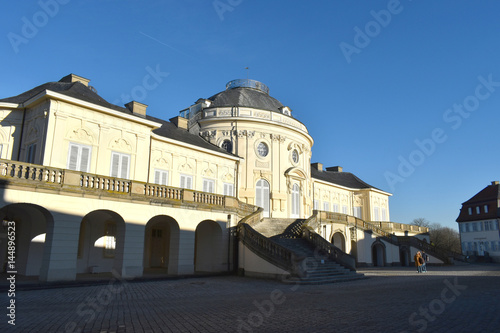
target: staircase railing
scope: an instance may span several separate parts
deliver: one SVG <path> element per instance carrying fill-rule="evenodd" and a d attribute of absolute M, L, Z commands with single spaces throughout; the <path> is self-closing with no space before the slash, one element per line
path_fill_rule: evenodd
<path fill-rule="evenodd" d="M 406 244 L 425 251 L 429 254 L 434 256 L 442 260 L 446 263 L 450 263 L 450 258 L 453 258 L 453 260 L 466 261 L 466 256 L 462 254 L 449 250 L 441 248 L 423 241 L 417 238 L 408 236 L 397 236 L 398 240 L 400 244 Z"/>
<path fill-rule="evenodd" d="M 238 224 L 238 232 L 239 238 L 245 246 L 246 246 L 257 255 L 270 263 L 288 272 L 294 276 L 303 276 L 304 273 L 299 264 L 305 257 L 296 255 L 294 252 L 280 245 L 256 231 L 252 226 L 261 221 L 263 209 L 260 207 L 257 211 L 242 219 Z"/>
<path fill-rule="evenodd" d="M 307 240 L 315 246 L 315 253 L 318 253 L 320 255 L 326 255 L 330 259 L 353 271 L 356 270 L 354 257 L 344 252 L 326 240 L 321 236 L 315 232 L 312 228 L 307 226 L 303 230 L 303 238 Z"/>

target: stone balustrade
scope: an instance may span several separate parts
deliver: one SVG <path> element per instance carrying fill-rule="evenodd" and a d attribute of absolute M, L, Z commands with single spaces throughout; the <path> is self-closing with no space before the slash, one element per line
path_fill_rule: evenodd
<path fill-rule="evenodd" d="M 102 198 L 107 196 L 111 200 L 117 196 L 125 197 L 131 200 L 148 201 L 153 204 L 170 204 L 195 203 L 207 206 L 211 209 L 219 209 L 224 210 L 229 209 L 237 211 L 241 208 L 246 212 L 253 212 L 255 207 L 241 202 L 235 198 L 222 195 L 160 185 L 87 173 L 65 169 L 61 169 L 43 166 L 22 162 L 0 159 L 0 180 L 4 180 L 2 186 L 44 187 L 49 190 L 56 190 L 58 194 L 62 191 L 80 191 L 84 195 L 98 195 Z"/>

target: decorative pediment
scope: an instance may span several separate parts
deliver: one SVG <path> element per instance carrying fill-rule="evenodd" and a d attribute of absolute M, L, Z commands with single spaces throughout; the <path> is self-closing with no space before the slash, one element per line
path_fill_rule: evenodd
<path fill-rule="evenodd" d="M 193 168 L 190 164 L 186 162 L 186 163 L 183 164 L 179 166 L 179 171 L 190 174 L 193 174 L 194 169 Z"/>
<path fill-rule="evenodd" d="M 111 148 L 117 150 L 123 151 L 132 152 L 132 146 L 126 139 L 122 138 L 117 138 L 119 139 L 113 140 L 111 142 Z"/>
<path fill-rule="evenodd" d="M 81 128 L 76 128 L 74 129 L 69 131 L 67 135 L 68 138 L 75 141 L 88 143 L 92 144 L 94 142 L 94 138 L 91 131 L 87 129 Z"/>
<path fill-rule="evenodd" d="M 287 169 L 284 174 L 287 177 L 296 177 L 302 179 L 306 179 L 308 178 L 306 173 L 302 168 L 294 167 L 290 167 L 292 168 Z"/>

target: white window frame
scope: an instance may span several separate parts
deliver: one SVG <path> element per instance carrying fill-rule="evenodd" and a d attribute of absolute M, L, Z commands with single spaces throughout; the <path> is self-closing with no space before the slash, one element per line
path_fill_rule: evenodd
<path fill-rule="evenodd" d="M 339 205 L 335 203 L 333 205 L 333 212 L 338 213 L 339 213 Z"/>
<path fill-rule="evenodd" d="M 256 184 L 256 206 L 262 207 L 264 209 L 263 214 L 264 217 L 270 217 L 270 185 L 268 181 L 264 179 L 259 179 Z"/>
<path fill-rule="evenodd" d="M 300 187 L 298 184 L 294 184 L 292 188 L 292 202 L 291 217 L 296 218 L 300 217 Z"/>
<path fill-rule="evenodd" d="M 314 211 L 315 210 L 319 210 L 319 200 L 315 199 L 313 202 Z"/>
<path fill-rule="evenodd" d="M 329 202 L 325 202 L 327 201 L 323 202 L 323 210 L 326 211 L 330 211 L 329 206 Z"/>
<path fill-rule="evenodd" d="M 193 189 L 193 176 L 191 175 L 181 174 L 180 177 L 180 185 L 179 187 L 186 189 Z"/>
<path fill-rule="evenodd" d="M 362 219 L 362 210 L 360 206 L 356 206 L 353 208 L 353 212 L 354 216 L 360 219 Z"/>
<path fill-rule="evenodd" d="M 487 213 L 489 212 L 488 207 L 488 205 L 484 205 L 484 212 Z M 1 149 L 0 151 L 0 156 L 1 154 Z"/>
<path fill-rule="evenodd" d="M 72 170 L 84 172 L 90 172 L 90 166 L 92 155 L 92 146 L 76 143 L 70 142 L 68 148 L 67 169 Z M 72 167 L 71 163 L 72 155 L 72 147 L 77 149 L 76 155 L 77 154 L 75 163 L 75 167 Z M 88 149 L 88 153 L 87 160 L 85 165 L 84 160 L 82 161 L 84 149 Z"/>
<path fill-rule="evenodd" d="M 128 179 L 129 177 L 131 160 L 131 156 L 132 155 L 123 153 L 112 151 L 111 155 L 110 172 L 110 176 L 115 178 L 119 178 Z M 116 174 L 114 174 L 113 165 L 115 158 L 118 158 L 118 166 L 116 172 Z M 123 173 L 124 169 L 124 165 L 126 167 L 125 174 L 125 176 Z"/>
<path fill-rule="evenodd" d="M 168 170 L 158 169 L 154 169 L 154 183 L 159 185 L 168 186 L 169 180 L 169 172 Z"/>
<path fill-rule="evenodd" d="M 234 185 L 231 183 L 223 183 L 223 195 L 228 196 L 234 196 Z"/>
<path fill-rule="evenodd" d="M 374 207 L 374 214 L 373 221 L 379 221 L 379 207 Z"/>
<path fill-rule="evenodd" d="M 480 206 L 476 206 L 476 214 L 480 214 Z"/>
<path fill-rule="evenodd" d="M 387 221 L 387 211 L 385 207 L 383 207 L 382 210 L 382 221 Z"/>
<path fill-rule="evenodd" d="M 215 193 L 215 181 L 212 179 L 208 179 L 204 178 L 203 181 L 203 192 L 211 193 Z"/>
<path fill-rule="evenodd" d="M 342 213 L 348 215 L 348 210 L 346 205 L 343 205 L 342 208 Z"/>

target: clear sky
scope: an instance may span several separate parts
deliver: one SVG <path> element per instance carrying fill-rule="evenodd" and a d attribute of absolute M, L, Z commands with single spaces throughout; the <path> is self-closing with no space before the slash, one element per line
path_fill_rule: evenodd
<path fill-rule="evenodd" d="M 500 2 L 494 0 L 472 1 L 455 0 L 349 1 L 174 0 L 152 1 L 124 0 L 28 0 L 2 3 L 0 12 L 1 42 L 0 64 L 1 68 L 0 98 L 11 97 L 48 81 L 57 81 L 70 72 L 88 78 L 103 98 L 121 105 L 133 99 L 149 105 L 148 114 L 165 119 L 173 117 L 200 98 L 206 98 L 224 89 L 227 81 L 248 76 L 269 86 L 271 95 L 292 109 L 295 117 L 306 125 L 315 141 L 312 160 L 328 166 L 340 166 L 372 185 L 393 194 L 390 200 L 391 221 L 407 223 L 419 217 L 454 228 L 461 204 L 493 181 L 500 180 L 499 126 L 500 94 Z"/>

